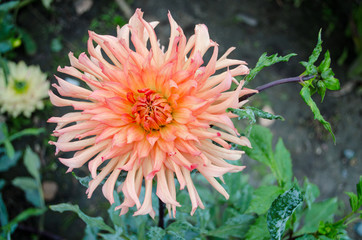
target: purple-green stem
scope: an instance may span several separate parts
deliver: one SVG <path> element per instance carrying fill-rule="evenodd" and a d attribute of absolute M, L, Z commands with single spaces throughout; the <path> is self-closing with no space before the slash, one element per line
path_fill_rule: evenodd
<path fill-rule="evenodd" d="M 269 88 L 282 84 L 296 82 L 302 82 L 308 80 L 309 80 L 315 77 L 315 75 L 311 75 L 313 76 L 308 76 L 302 77 L 302 76 L 286 78 L 280 79 L 260 86 L 255 89 L 256 90 L 258 90 L 258 94 L 259 93 Z M 252 96 L 256 94 L 257 93 L 253 93 L 251 94 L 245 95 L 239 98 L 239 102 L 247 99 Z"/>

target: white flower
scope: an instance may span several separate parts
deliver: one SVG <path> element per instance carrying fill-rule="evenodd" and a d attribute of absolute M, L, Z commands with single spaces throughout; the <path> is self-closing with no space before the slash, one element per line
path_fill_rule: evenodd
<path fill-rule="evenodd" d="M 5 77 L 3 71 L 0 71 L 0 109 L 1 113 L 7 112 L 10 116 L 16 117 L 23 113 L 26 117 L 30 117 L 33 111 L 37 109 L 43 109 L 44 105 L 42 99 L 48 96 L 49 85 L 46 74 L 41 71 L 39 66 L 27 66 L 22 60 L 17 64 L 13 62 L 8 62 L 9 73 L 7 77 L 8 82 L 6 85 Z"/>

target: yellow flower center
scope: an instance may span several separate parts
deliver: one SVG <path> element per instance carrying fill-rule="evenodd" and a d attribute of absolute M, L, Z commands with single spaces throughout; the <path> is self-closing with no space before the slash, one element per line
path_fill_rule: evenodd
<path fill-rule="evenodd" d="M 13 86 L 12 86 L 14 90 L 17 94 L 22 94 L 26 92 L 28 90 L 29 86 L 27 82 L 23 80 L 21 80 L 15 79 L 13 82 Z"/>
<path fill-rule="evenodd" d="M 136 100 L 131 92 L 127 96 L 131 102 L 135 102 L 132 108 L 132 113 L 135 117 L 135 121 L 143 127 L 146 131 L 157 130 L 171 122 L 173 118 L 171 114 L 172 113 L 172 109 L 165 98 L 164 98 L 159 94 L 149 89 L 142 89 L 138 91 L 140 94 Z"/>

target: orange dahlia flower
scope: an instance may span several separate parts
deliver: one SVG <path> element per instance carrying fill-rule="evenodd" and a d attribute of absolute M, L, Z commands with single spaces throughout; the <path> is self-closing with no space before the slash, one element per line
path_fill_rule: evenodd
<path fill-rule="evenodd" d="M 251 147 L 248 139 L 239 135 L 231 120 L 234 115 L 225 111 L 228 107 L 237 108 L 243 104 L 238 101 L 239 97 L 255 91 L 242 88 L 243 82 L 239 83 L 232 77 L 249 73 L 244 61 L 228 59 L 227 57 L 234 48 L 229 49 L 221 58 L 217 59 L 218 45 L 209 38 L 207 27 L 201 24 L 195 26 L 195 33 L 188 40 L 169 12 L 168 16 L 171 27 L 171 33 L 167 51 L 159 44 L 154 29 L 156 22 L 145 22 L 142 11 L 137 9 L 127 25 L 117 29 L 117 37 L 102 35 L 89 31 L 88 50 L 90 57 L 83 53 L 77 58 L 69 54 L 71 67 L 59 68 L 58 71 L 72 76 L 86 83 L 89 89 L 74 85 L 56 76 L 59 85 L 53 84 L 62 98 L 50 91 L 49 95 L 53 104 L 58 107 L 71 106 L 76 110 L 61 117 L 51 117 L 48 122 L 57 123 L 54 134 L 59 140 L 50 143 L 56 146 L 56 152 L 76 151 L 74 158 L 58 158 L 71 171 L 87 163 L 93 179 L 89 184 L 87 192 L 89 198 L 103 179 L 108 176 L 102 188 L 103 193 L 110 203 L 114 202 L 113 193 L 116 181 L 122 171 L 127 172 L 127 176 L 118 189 L 124 194 L 124 202 L 118 207 L 123 215 L 136 204 L 137 210 L 134 215 L 148 214 L 154 218 L 155 213 L 152 207 L 152 194 L 153 182 L 157 183 L 156 194 L 160 200 L 164 202 L 174 217 L 180 205 L 176 198 L 175 175 L 181 190 L 186 186 L 191 200 L 193 214 L 198 206 L 204 208 L 203 204 L 192 181 L 191 172 L 195 170 L 202 174 L 213 187 L 227 198 L 229 195 L 215 178 L 222 178 L 224 173 L 241 171 L 244 167 L 230 164 L 224 160 L 238 160 L 244 152 L 237 150 L 232 150 L 230 142 Z M 204 52 L 213 47 L 212 56 L 206 65 L 203 61 Z M 144 182 L 145 189 L 144 200 L 140 202 L 141 187 Z M 236 90 L 229 91 L 233 80 L 238 84 Z M 100 165 L 105 166 L 98 172 Z"/>

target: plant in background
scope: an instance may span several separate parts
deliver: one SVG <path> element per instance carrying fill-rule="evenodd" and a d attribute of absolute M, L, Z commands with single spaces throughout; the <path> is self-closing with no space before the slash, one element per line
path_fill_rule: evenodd
<path fill-rule="evenodd" d="M 27 66 L 22 60 L 18 64 L 11 62 L 7 64 L 9 71 L 6 82 L 6 76 L 0 71 L 0 105 L 2 113 L 7 113 L 14 118 L 23 113 L 28 119 L 36 109 L 43 109 L 44 106 L 43 99 L 47 97 L 47 93 L 49 88 L 49 83 L 47 80 L 47 76 L 41 71 L 39 66 Z"/>

